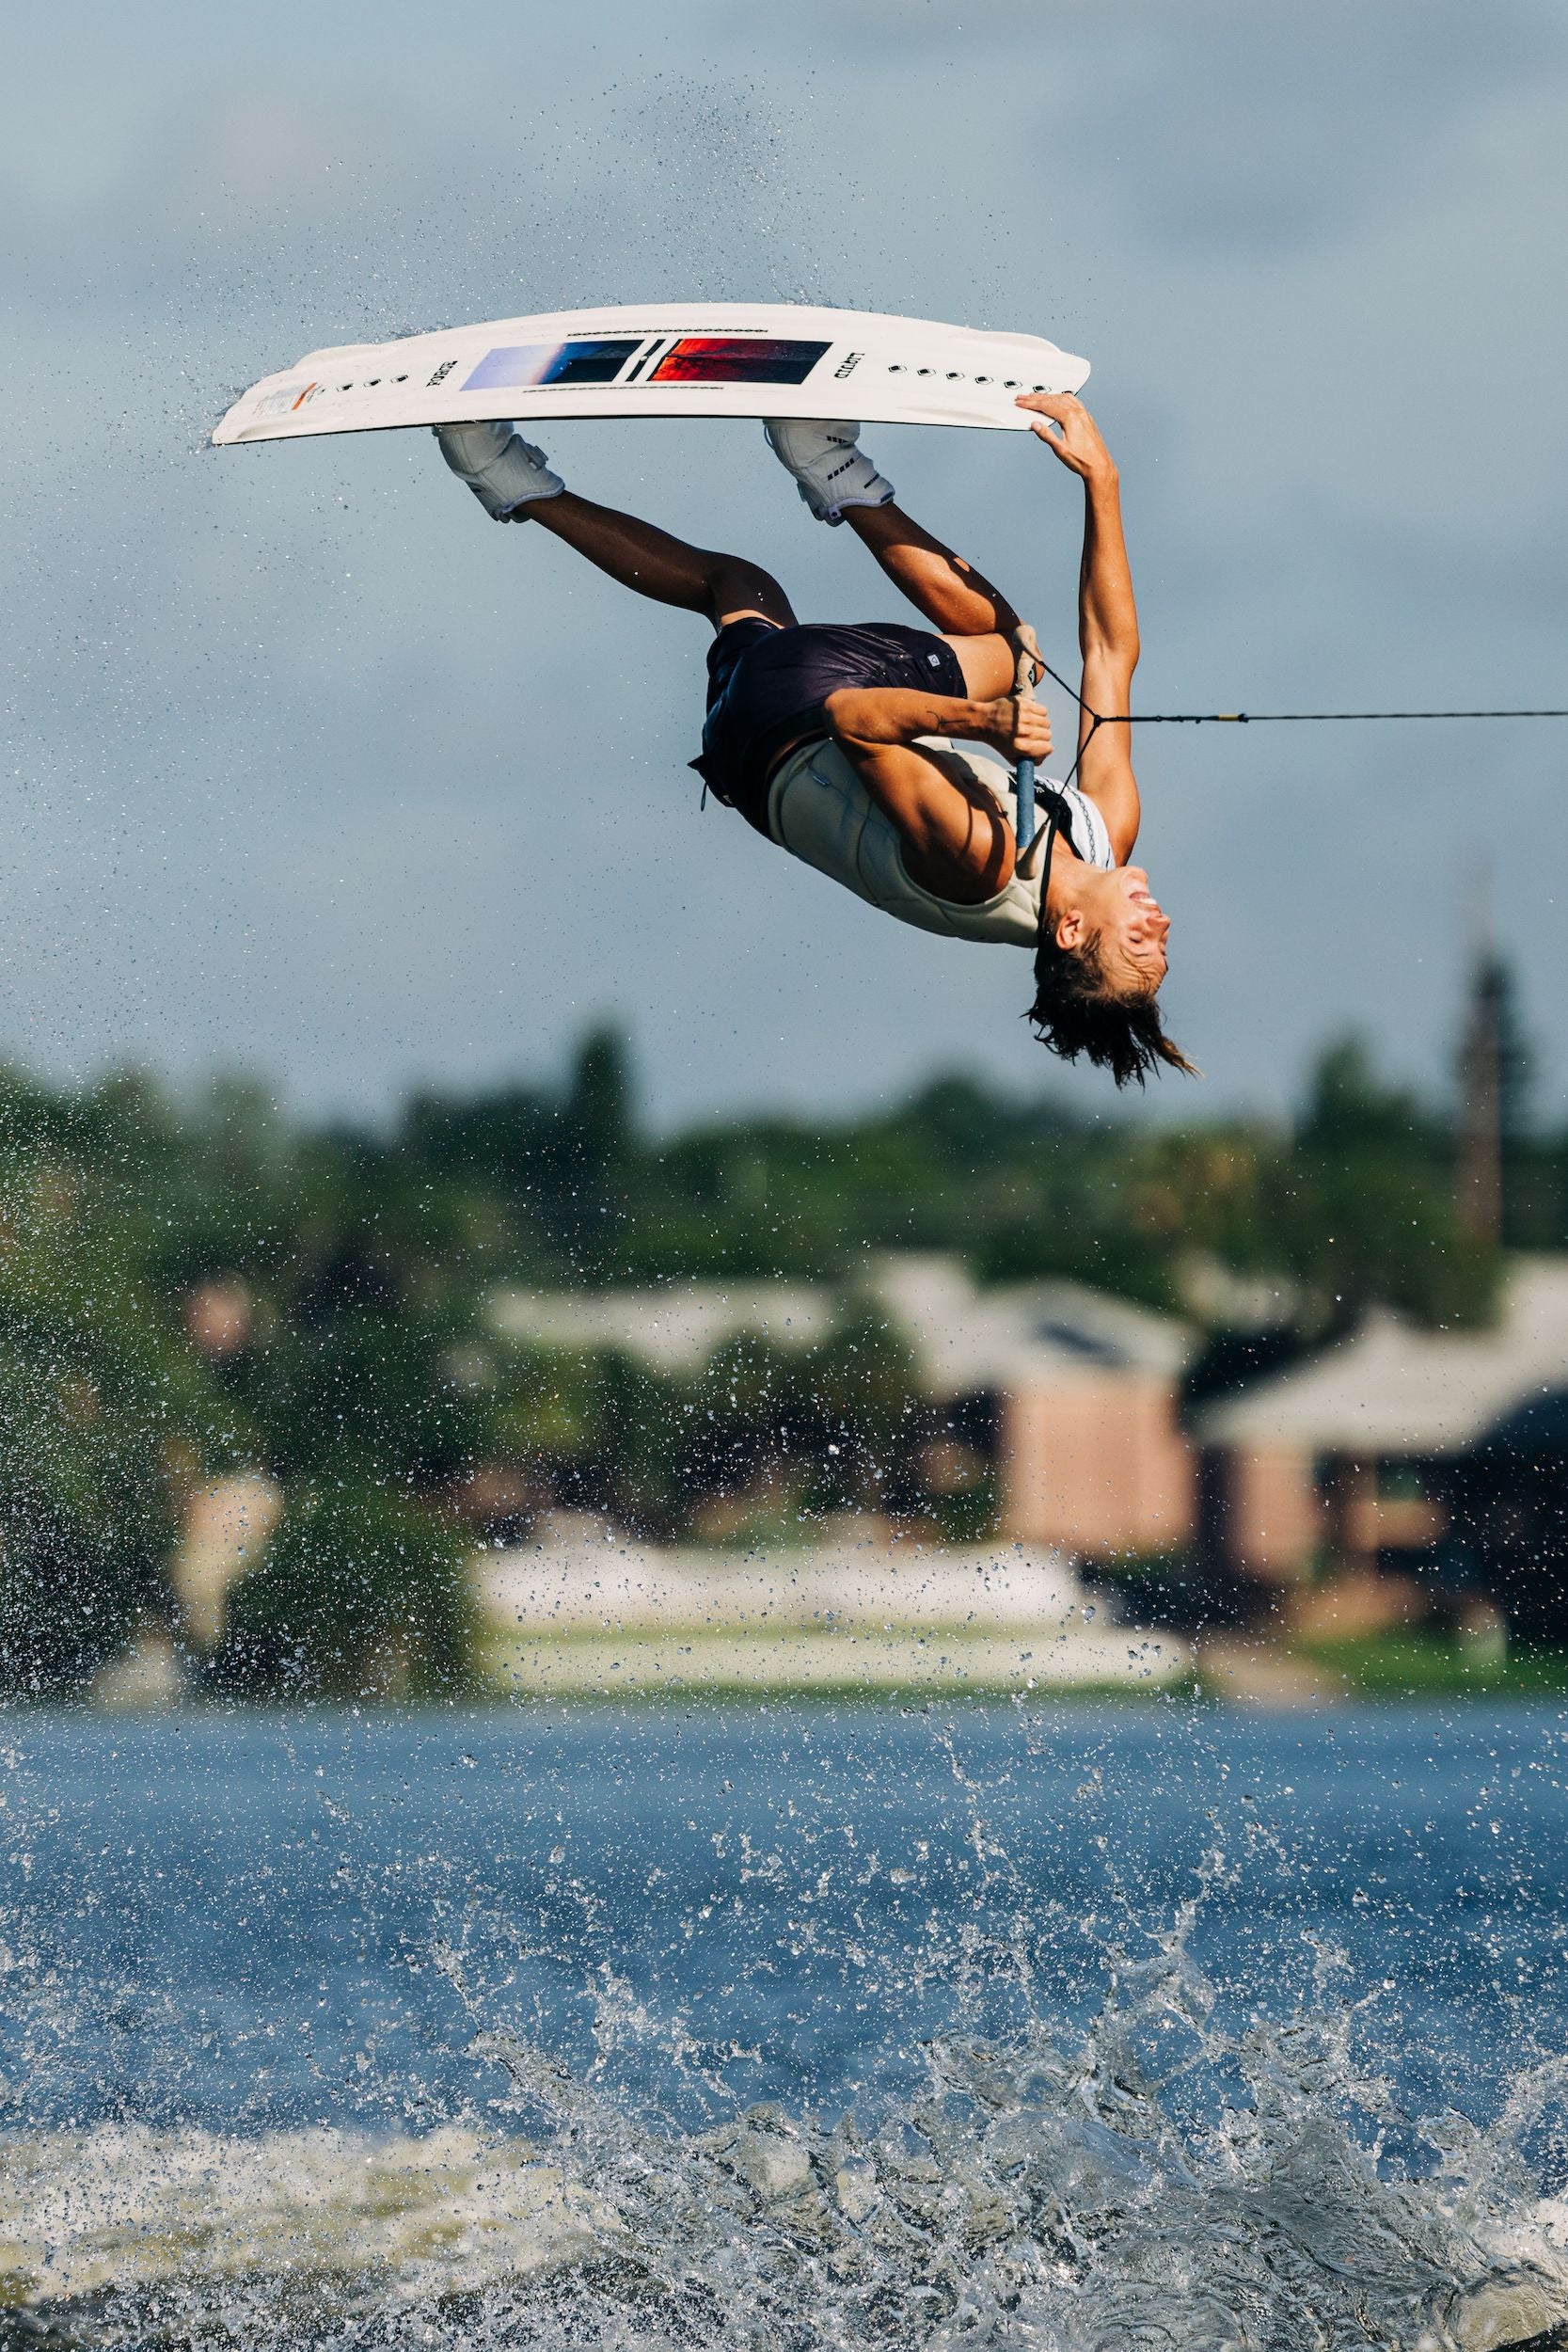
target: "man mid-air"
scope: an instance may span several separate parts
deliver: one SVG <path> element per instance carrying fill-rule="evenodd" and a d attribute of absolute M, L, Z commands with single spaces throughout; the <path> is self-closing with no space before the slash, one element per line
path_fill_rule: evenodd
<path fill-rule="evenodd" d="M 1035 954 L 1036 996 L 1028 1016 L 1051 1051 L 1109 1069 L 1119 1086 L 1160 1066 L 1192 1069 L 1163 1029 L 1155 998 L 1165 975 L 1168 922 L 1132 856 L 1141 808 L 1126 724 L 1096 725 L 1084 714 L 1075 785 L 1038 787 L 1050 819 L 1022 857 L 1015 852 L 1016 776 L 1008 761 L 1043 759 L 1052 742 L 1044 707 L 1014 693 L 1016 613 L 981 576 L 901 512 L 849 422 L 774 421 L 766 437 L 819 520 L 847 523 L 931 628 L 800 624 L 781 585 L 745 559 L 698 549 L 642 521 L 579 498 L 507 423 L 438 427 L 443 455 L 496 519 L 537 522 L 623 584 L 655 600 L 702 613 L 714 625 L 700 771 L 708 788 L 768 838 L 900 920 L 945 936 L 1023 946 Z M 1071 395 L 1026 394 L 1035 432 L 1085 485 L 1085 521 L 1079 602 L 1083 702 L 1090 712 L 1125 713 L 1140 643 L 1115 467 L 1089 412 Z"/>

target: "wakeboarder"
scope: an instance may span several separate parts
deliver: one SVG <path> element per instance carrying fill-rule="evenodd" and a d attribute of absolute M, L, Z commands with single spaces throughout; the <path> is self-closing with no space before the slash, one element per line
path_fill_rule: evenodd
<path fill-rule="evenodd" d="M 1051 1052 L 1107 1069 L 1120 1087 L 1162 1067 L 1193 1068 L 1164 1031 L 1156 997 L 1166 972 L 1169 922 L 1132 856 L 1141 817 L 1128 723 L 1091 715 L 1126 713 L 1140 642 L 1116 466 L 1089 412 L 1074 395 L 1041 392 L 1020 397 L 1037 437 L 1084 485 L 1084 527 L 1079 595 L 1082 705 L 1078 755 L 1069 782 L 1035 787 L 1046 820 L 1026 850 L 1018 850 L 1016 765 L 1044 760 L 1053 746 L 1046 709 L 1019 691 L 1019 618 L 1005 596 L 897 506 L 894 487 L 858 445 L 858 424 L 793 419 L 769 421 L 766 437 L 815 517 L 848 527 L 929 626 L 800 624 L 778 580 L 744 558 L 694 548 L 649 523 L 574 494 L 539 451 L 505 422 L 447 424 L 436 431 L 445 458 L 496 520 L 536 522 L 629 590 L 705 616 L 713 627 L 700 771 L 708 791 L 768 839 L 898 919 L 942 936 L 1023 947 L 1034 955 L 1036 993 L 1027 1016 Z"/>

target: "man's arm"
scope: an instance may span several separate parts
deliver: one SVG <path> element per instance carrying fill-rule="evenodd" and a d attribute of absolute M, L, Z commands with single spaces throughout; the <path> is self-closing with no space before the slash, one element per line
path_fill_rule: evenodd
<path fill-rule="evenodd" d="M 1136 609 L 1122 524 L 1117 470 L 1088 411 L 1073 396 L 1030 394 L 1017 404 L 1038 416 L 1033 430 L 1085 485 L 1085 520 L 1079 603 L 1083 700 L 1092 711 L 1119 714 L 1129 710 L 1132 682 L 1141 651 Z M 1081 715 L 1079 785 L 1103 814 L 1118 863 L 1126 863 L 1136 841 L 1141 811 L 1127 724 L 1092 726 L 1088 715 Z"/>
<path fill-rule="evenodd" d="M 1049 716 L 1043 705 L 1011 696 L 982 700 L 925 693 L 919 691 L 884 688 L 844 688 L 828 696 L 824 708 L 834 736 L 848 748 L 849 744 L 909 745 L 928 735 L 942 735 L 990 743 L 1008 757 L 1046 758 L 1052 750 Z"/>
<path fill-rule="evenodd" d="M 833 736 L 899 834 L 908 870 L 919 884 L 957 903 L 981 903 L 1006 886 L 1012 874 L 1015 841 L 999 803 L 957 758 L 915 743 L 923 736 L 944 735 L 991 743 L 1010 757 L 1045 758 L 1051 748 L 1049 719 L 1042 706 L 1007 697 L 987 703 L 895 689 L 843 689 L 829 696 L 824 707 Z"/>
<path fill-rule="evenodd" d="M 903 687 L 843 687 L 824 702 L 828 723 L 875 802 L 896 825 L 909 872 L 927 891 L 962 906 L 978 906 L 1012 882 L 1013 831 L 993 795 L 952 755 L 917 748 L 917 738 L 940 733 L 991 744 L 1010 757 L 1042 761 L 1051 752 L 1051 722 L 1041 703 L 1020 703 L 1009 694 L 987 704 L 946 693 L 918 693 Z"/>

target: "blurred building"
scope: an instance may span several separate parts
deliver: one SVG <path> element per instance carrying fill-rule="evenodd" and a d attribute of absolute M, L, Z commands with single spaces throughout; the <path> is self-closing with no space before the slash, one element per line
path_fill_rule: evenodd
<path fill-rule="evenodd" d="M 982 1451 L 995 1473 L 1001 1531 L 1008 1537 L 1091 1557 L 1165 1550 L 1186 1542 L 1194 1529 L 1196 1488 L 1193 1454 L 1179 1424 L 1180 1383 L 1194 1343 L 1186 1324 L 1071 1282 L 1054 1281 L 979 1289 L 956 1257 L 912 1253 L 876 1259 L 854 1290 L 805 1283 L 677 1283 L 652 1289 L 561 1294 L 504 1290 L 493 1300 L 492 1322 L 504 1335 L 537 1345 L 621 1349 L 663 1372 L 696 1371 L 726 1340 L 752 1331 L 783 1346 L 808 1346 L 827 1337 L 852 1301 L 879 1313 L 911 1351 L 923 1398 L 941 1410 L 941 1438 L 930 1450 L 929 1476 L 939 1482 L 946 1454 L 966 1449 Z"/>
<path fill-rule="evenodd" d="M 1180 1383 L 1194 1343 L 1183 1322 L 1067 1280 L 978 1289 L 955 1258 L 910 1255 L 882 1261 L 869 1286 L 914 1349 L 928 1395 L 993 1428 L 1003 1531 L 1026 1543 L 1056 1545 L 1088 1557 L 1170 1550 L 1193 1533 L 1196 1493 L 1194 1456 L 1179 1422 Z"/>
<path fill-rule="evenodd" d="M 1193 1431 L 1203 1456 L 1202 1542 L 1212 1560 L 1245 1584 L 1282 1593 L 1328 1579 L 1330 1610 L 1338 1600 L 1344 1630 L 1362 1629 L 1418 1604 L 1401 1578 L 1419 1568 L 1427 1589 L 1480 1587 L 1502 1597 L 1515 1620 L 1539 1629 L 1568 1619 L 1558 1594 L 1568 1558 L 1568 1258 L 1526 1256 L 1511 1263 L 1497 1321 L 1481 1331 L 1425 1331 L 1387 1310 L 1373 1311 L 1347 1339 L 1197 1413 Z"/>

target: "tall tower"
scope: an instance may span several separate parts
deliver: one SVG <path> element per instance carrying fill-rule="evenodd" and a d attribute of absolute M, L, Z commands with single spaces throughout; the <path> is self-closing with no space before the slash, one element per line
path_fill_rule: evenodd
<path fill-rule="evenodd" d="M 1456 1210 L 1462 1227 L 1480 1241 L 1495 1246 L 1501 1242 L 1503 1218 L 1503 1034 L 1508 986 L 1506 971 L 1489 943 L 1478 954 L 1472 974 L 1467 1010 L 1459 1051 L 1460 1109 L 1455 1163 Z"/>

